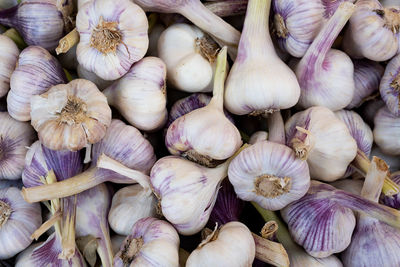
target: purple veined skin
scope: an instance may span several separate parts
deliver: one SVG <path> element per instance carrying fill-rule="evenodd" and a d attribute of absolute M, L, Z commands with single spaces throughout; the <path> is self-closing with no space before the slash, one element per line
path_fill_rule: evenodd
<path fill-rule="evenodd" d="M 384 153 L 390 155 L 396 156 L 400 155 L 400 126 L 399 128 L 400 122 L 400 118 L 392 114 L 386 106 L 379 108 L 374 118 L 374 127 L 373 132 L 374 136 L 374 140 L 377 145 L 382 151 Z"/>
<path fill-rule="evenodd" d="M 383 76 L 379 86 L 380 94 L 387 107 L 390 112 L 396 116 L 400 116 L 400 55 L 397 55 L 389 61 L 386 67 L 385 72 Z"/>
<path fill-rule="evenodd" d="M 50 51 L 54 50 L 57 47 L 59 39 L 61 39 L 69 26 L 67 17 L 71 15 L 73 8 L 72 0 L 63 1 L 63 5 L 59 5 L 57 0 L 26 0 L 21 3 L 8 9 L 0 10 L 0 23 L 10 27 L 16 28 L 28 45 L 38 45 Z M 46 28 L 42 26 L 46 24 Z"/>
<path fill-rule="evenodd" d="M 99 142 L 93 145 L 92 150 L 92 156 L 90 168 L 83 172 L 75 176 L 60 182 L 28 188 L 23 188 L 23 194 L 25 199 L 31 202 L 34 202 L 69 196 L 82 192 L 106 181 L 110 181 L 116 183 L 139 183 L 144 187 L 148 187 L 148 174 L 156 159 L 153 148 L 150 144 L 137 129 L 132 126 L 127 125 L 120 120 L 114 119 L 108 129 L 104 138 Z"/>
<path fill-rule="evenodd" d="M 381 203 L 382 203 L 390 207 L 400 210 L 400 194 L 395 194 L 397 195 L 390 196 L 386 196 L 382 195 L 381 198 Z M 400 171 L 395 171 L 397 172 L 392 173 L 390 177 L 392 181 L 393 181 L 397 184 L 400 185 Z"/>
<path fill-rule="evenodd" d="M 10 88 L 10 77 L 15 68 L 18 57 L 20 51 L 14 42 L 8 37 L 4 35 L 0 35 L 0 48 L 3 52 L 0 56 L 0 98 L 6 95 Z"/>

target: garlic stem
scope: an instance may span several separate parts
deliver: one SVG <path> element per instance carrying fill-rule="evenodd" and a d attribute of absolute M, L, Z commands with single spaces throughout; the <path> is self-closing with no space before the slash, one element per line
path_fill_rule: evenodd
<path fill-rule="evenodd" d="M 109 229 L 108 231 L 108 226 L 105 226 L 102 222 L 100 225 L 102 233 L 104 238 L 101 238 L 97 240 L 98 243 L 97 252 L 101 260 L 102 266 L 105 267 L 112 267 L 113 258 L 111 241 L 110 236 Z"/>
<path fill-rule="evenodd" d="M 60 39 L 59 44 L 55 51 L 56 51 L 57 55 L 61 54 L 62 53 L 66 53 L 74 46 L 79 43 L 80 38 L 76 28 L 75 28 L 65 36 L 64 37 Z"/>
<path fill-rule="evenodd" d="M 247 6 L 248 1 L 246 0 L 228 0 L 224 1 L 208 2 L 204 3 L 204 4 L 209 10 L 218 16 L 221 17 L 233 16 L 245 14 Z"/>
<path fill-rule="evenodd" d="M 27 45 L 17 30 L 13 28 L 11 28 L 9 29 L 2 34 L 8 37 L 12 40 L 13 40 L 15 44 L 16 44 L 18 48 L 22 50 L 27 47 Z"/>
<path fill-rule="evenodd" d="M 287 253 L 285 249 L 282 244 L 275 242 L 269 240 L 252 233 L 255 242 L 256 248 L 256 258 L 266 263 L 271 264 L 275 266 L 289 267 L 289 258 Z"/>
<path fill-rule="evenodd" d="M 220 110 L 222 112 L 223 112 L 224 90 L 224 85 L 227 73 L 226 65 L 227 63 L 227 48 L 225 45 L 218 54 L 217 59 L 216 68 L 214 78 L 213 96 L 209 104 L 214 106 Z"/>
<path fill-rule="evenodd" d="M 62 211 L 63 215 L 62 226 L 62 251 L 60 255 L 59 254 L 59 259 L 63 259 L 68 260 L 72 258 L 75 254 L 76 243 L 75 242 L 75 226 L 76 204 L 76 196 L 77 195 L 61 199 L 62 203 Z"/>
<path fill-rule="evenodd" d="M 31 238 L 37 240 L 41 235 L 47 231 L 55 224 L 60 220 L 62 216 L 62 212 L 59 210 L 51 216 L 51 218 L 41 225 L 31 236 Z"/>
<path fill-rule="evenodd" d="M 372 160 L 367 174 L 365 178 L 364 184 L 361 192 L 361 196 L 372 201 L 378 202 L 382 189 L 385 178 L 387 176 L 389 168 L 385 161 L 379 158 L 374 156 Z"/>
<path fill-rule="evenodd" d="M 301 127 L 297 126 L 296 127 L 296 132 L 294 136 L 290 142 L 293 149 L 296 155 L 296 157 L 300 158 L 302 160 L 306 160 L 310 151 L 312 150 L 314 144 L 313 139 L 311 132 Z"/>
<path fill-rule="evenodd" d="M 286 144 L 285 135 L 284 122 L 280 111 L 276 111 L 271 114 L 265 115 L 267 119 L 268 131 L 268 141 L 269 141 L 285 145 Z"/>
<path fill-rule="evenodd" d="M 208 9 L 198 0 L 188 0 L 185 4 L 179 7 L 177 11 L 181 14 L 187 18 L 194 24 L 201 29 L 209 33 L 221 47 L 225 45 L 228 46 L 228 51 L 231 58 L 235 60 L 237 53 L 237 45 L 239 42 L 240 36 L 240 32 L 227 23 L 222 19 L 213 13 Z"/>

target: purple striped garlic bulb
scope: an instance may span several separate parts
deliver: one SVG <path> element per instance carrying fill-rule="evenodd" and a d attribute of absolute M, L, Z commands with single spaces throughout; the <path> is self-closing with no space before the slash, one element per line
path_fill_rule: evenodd
<path fill-rule="evenodd" d="M 390 112 L 396 116 L 400 116 L 400 54 L 395 57 L 391 59 L 386 67 L 384 74 L 381 80 L 380 87 L 379 85 L 380 94 L 387 107 Z M 399 12 L 399 21 L 400 19 L 400 10 Z M 399 35 L 399 41 L 400 39 L 400 33 Z"/>
<path fill-rule="evenodd" d="M 79 33 L 80 39 L 76 52 L 78 61 L 86 70 L 93 72 L 102 79 L 107 80 L 115 80 L 126 74 L 134 63 L 141 59 L 146 54 L 148 47 L 148 22 L 145 13 L 139 6 L 128 0 L 116 0 L 112 1 L 104 0 L 94 0 L 86 3 L 80 7 L 76 19 L 76 28 Z"/>
<path fill-rule="evenodd" d="M 384 153 L 390 155 L 400 155 L 400 118 L 392 114 L 386 106 L 380 108 L 376 114 L 374 120 L 374 126 L 373 133 L 375 142 L 382 151 Z"/>
<path fill-rule="evenodd" d="M 8 37 L 4 35 L 0 35 L 0 49 L 2 52 L 0 56 L 0 97 L 6 95 L 10 88 L 10 79 L 11 75 L 15 68 L 19 53 L 19 50 L 15 43 Z"/>

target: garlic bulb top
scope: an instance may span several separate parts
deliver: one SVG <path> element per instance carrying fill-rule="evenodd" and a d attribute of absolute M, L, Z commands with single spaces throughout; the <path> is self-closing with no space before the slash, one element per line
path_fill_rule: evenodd
<path fill-rule="evenodd" d="M 192 252 L 187 260 L 186 265 L 187 267 L 216 266 L 225 266 L 240 267 L 251 266 L 255 256 L 255 244 L 251 233 L 247 226 L 240 222 L 228 222 L 219 229 L 216 229 L 204 239 L 196 249 Z"/>
<path fill-rule="evenodd" d="M 129 235 L 133 225 L 140 219 L 147 217 L 152 217 L 156 216 L 156 204 L 157 206 L 156 198 L 150 189 L 146 189 L 137 184 L 135 185 L 127 186 L 117 191 L 112 198 L 112 204 L 108 216 L 108 221 L 111 227 L 117 234 L 124 235 Z"/>
<path fill-rule="evenodd" d="M 35 203 L 31 204 L 24 201 L 21 194 L 20 190 L 14 187 L 0 189 L 0 259 L 7 259 L 12 257 L 28 247 L 32 243 L 31 235 L 41 224 L 42 220 L 41 213 L 41 209 L 39 203 Z"/>
<path fill-rule="evenodd" d="M 242 151 L 234 158 L 229 166 L 228 175 L 230 181 L 234 187 L 235 191 L 239 198 L 248 201 L 253 201 L 257 203 L 262 207 L 269 210 L 278 210 L 282 208 L 305 195 L 310 185 L 310 176 L 308 167 L 306 162 L 296 157 L 295 153 L 288 146 L 266 141 L 260 141 Z"/>
<path fill-rule="evenodd" d="M 158 55 L 165 63 L 167 67 L 168 82 L 175 88 L 187 92 L 211 92 L 213 88 L 213 78 L 216 66 L 216 57 L 218 53 L 219 47 L 214 40 L 195 26 L 183 23 L 179 23 L 169 26 L 160 36 L 158 42 Z"/>
<path fill-rule="evenodd" d="M 324 181 L 333 181 L 342 177 L 350 163 L 355 158 L 357 151 L 357 144 L 344 123 L 334 116 L 336 115 L 327 108 L 316 106 L 295 114 L 285 123 L 286 136 L 287 144 L 294 149 L 297 156 L 303 159 L 306 159 L 310 170 L 311 179 L 318 179 Z"/>
<path fill-rule="evenodd" d="M 77 58 L 79 63 L 87 70 L 95 73 L 101 78 L 105 80 L 114 80 L 119 78 L 129 71 L 133 63 L 141 59 L 146 53 L 148 46 L 148 23 L 147 18 L 144 12 L 140 7 L 128 0 L 117 0 L 113 1 L 103 0 L 96 0 L 85 3 L 79 10 L 76 19 L 76 27 L 80 36 L 80 40 L 77 49 Z"/>
<path fill-rule="evenodd" d="M 2 97 L 7 94 L 7 93 L 10 88 L 10 79 L 11 75 L 15 68 L 19 53 L 19 50 L 15 43 L 8 37 L 4 35 L 0 35 L 0 49 L 2 52 L 0 55 L 0 97 Z"/>
<path fill-rule="evenodd" d="M 163 126 L 167 120 L 166 97 L 166 67 L 163 61 L 156 57 L 145 57 L 133 65 L 133 67 L 119 80 L 115 82 L 103 92 L 106 96 L 109 104 L 117 108 L 118 110 L 129 123 L 139 129 L 146 131 L 151 131 L 156 130 Z"/>
<path fill-rule="evenodd" d="M 400 9 L 388 8 L 384 8 L 378 0 L 359 0 L 357 3 L 357 7 L 350 20 L 349 26 L 344 34 L 343 47 L 345 52 L 354 58 L 360 58 L 364 57 L 376 61 L 384 61 L 390 59 L 398 53 L 399 45 Z"/>
<path fill-rule="evenodd" d="M 230 157 L 238 150 L 242 143 L 240 133 L 233 123 L 228 120 L 224 114 L 223 109 L 223 103 L 224 81 L 226 74 L 227 51 L 225 46 L 219 54 L 217 60 L 216 74 L 215 75 L 213 97 L 209 104 L 205 107 L 197 109 L 175 120 L 169 127 L 165 139 L 166 145 L 171 154 L 180 155 L 206 166 L 217 166 L 221 161 Z"/>
<path fill-rule="evenodd" d="M 51 87 L 47 92 L 41 95 L 33 96 L 31 102 L 31 111 L 32 125 L 38 133 L 39 138 L 44 145 L 53 150 L 60 150 L 67 149 L 75 151 L 80 149 L 89 144 L 93 144 L 98 142 L 105 136 L 107 128 L 111 122 L 111 110 L 107 103 L 106 97 L 98 90 L 95 84 L 89 81 L 81 79 L 76 79 L 65 85 L 62 84 Z"/>
<path fill-rule="evenodd" d="M 150 217 L 146 217 L 136 222 L 133 227 L 130 235 L 128 235 L 121 246 L 120 251 L 114 256 L 114 266 L 117 267 L 127 266 L 127 265 L 135 267 L 144 266 L 154 266 L 179 267 L 179 258 L 178 254 L 179 246 L 179 237 L 175 229 L 170 224 L 165 221 Z"/>
<path fill-rule="evenodd" d="M 8 111 L 13 118 L 22 121 L 29 121 L 31 117 L 30 113 L 31 109 L 30 102 L 32 96 L 41 94 L 45 92 L 52 86 L 65 83 L 67 80 L 60 64 L 48 51 L 41 47 L 37 46 L 29 46 L 21 52 L 18 59 L 17 66 L 11 76 L 10 81 L 10 90 L 7 97 L 7 105 Z"/>
<path fill-rule="evenodd" d="M 0 112 L 0 179 L 8 179 L 15 180 L 20 178 L 24 167 L 24 161 L 28 146 L 36 139 L 36 135 L 32 127 L 26 122 L 21 122 L 14 119 L 6 112 Z"/>
<path fill-rule="evenodd" d="M 390 60 L 390 61 L 386 67 L 385 72 L 382 78 L 379 88 L 381 96 L 387 107 L 391 113 L 397 116 L 400 116 L 400 54 Z M 400 8 L 399 10 L 399 25 L 400 23 Z M 400 39 L 400 32 L 399 34 L 399 41 Z M 400 24 L 399 27 L 400 29 Z"/>
<path fill-rule="evenodd" d="M 300 92 L 300 88 L 297 80 L 294 74 L 286 64 L 277 56 L 270 36 L 268 31 L 269 27 L 268 19 L 270 10 L 271 1 L 257 0 L 250 0 L 249 2 L 243 29 L 238 48 L 238 55 L 227 78 L 225 96 L 225 106 L 227 110 L 235 114 L 240 115 L 248 114 L 257 115 L 266 113 L 277 110 L 290 108 L 296 104 L 299 98 Z"/>
<path fill-rule="evenodd" d="M 400 117 L 397 117 L 390 112 L 386 106 L 380 108 L 376 115 L 374 119 L 374 126 L 373 133 L 375 142 L 384 153 L 390 155 L 400 155 Z"/>
<path fill-rule="evenodd" d="M 335 49 L 331 49 L 332 44 L 352 14 L 355 6 L 349 2 L 342 2 L 333 15 L 323 27 L 316 37 L 304 56 L 294 67 L 301 89 L 301 93 L 298 105 L 303 108 L 308 108 L 312 106 L 324 106 L 334 111 L 339 110 L 347 106 L 352 100 L 355 88 L 354 81 L 354 67 L 350 57 L 343 52 Z"/>

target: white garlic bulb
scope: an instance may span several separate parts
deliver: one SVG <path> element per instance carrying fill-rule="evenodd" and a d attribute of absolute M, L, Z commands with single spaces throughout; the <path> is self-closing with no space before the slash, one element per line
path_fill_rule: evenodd
<path fill-rule="evenodd" d="M 351 135 L 346 125 L 342 121 L 338 119 L 332 111 L 327 108 L 320 106 L 316 106 L 295 114 L 285 123 L 286 136 L 287 144 L 295 150 L 297 156 L 307 161 L 310 171 L 311 178 L 329 182 L 334 181 L 340 178 L 344 175 L 348 165 L 352 162 L 356 155 L 357 151 L 357 143 Z"/>
<path fill-rule="evenodd" d="M 278 210 L 282 208 L 305 195 L 310 185 L 310 176 L 308 167 L 306 162 L 296 157 L 295 153 L 287 146 L 276 143 L 265 141 L 260 141 L 249 147 L 244 149 L 234 158 L 229 166 L 228 175 L 230 181 L 234 187 L 235 191 L 239 198 L 248 201 L 254 201 L 265 209 L 272 210 Z"/>
<path fill-rule="evenodd" d="M 390 172 L 395 172 L 399 170 L 400 170 L 400 158 L 397 156 L 386 154 L 376 145 L 374 145 L 371 150 L 371 156 L 375 156 L 380 158 L 384 160 L 389 166 L 390 168 Z"/>
<path fill-rule="evenodd" d="M 141 59 L 145 54 L 148 48 L 148 23 L 147 18 L 144 12 L 139 6 L 128 0 L 116 0 L 112 1 L 104 0 L 98 0 L 96 1 L 90 1 L 80 7 L 76 19 L 76 28 L 79 33 L 80 39 L 76 52 L 78 61 L 86 70 L 93 72 L 101 78 L 105 80 L 115 80 L 127 73 L 133 63 Z"/>
<path fill-rule="evenodd" d="M 77 69 L 76 67 L 77 71 L 78 77 L 84 79 L 88 80 L 92 82 L 97 86 L 99 90 L 103 91 L 105 89 L 113 83 L 113 81 L 108 81 L 103 79 L 99 77 L 94 73 L 85 69 L 82 65 L 78 64 Z"/>
<path fill-rule="evenodd" d="M 220 229 L 216 229 L 203 240 L 200 244 L 190 255 L 187 260 L 186 265 L 188 267 L 217 266 L 244 267 L 251 266 L 255 256 L 255 244 L 251 233 L 247 226 L 240 222 L 230 222 L 223 225 Z"/>
<path fill-rule="evenodd" d="M 382 151 L 384 153 L 390 155 L 400 155 L 400 117 L 397 117 L 390 112 L 386 106 L 380 108 L 376 115 L 374 119 L 374 126 L 373 133 L 375 142 Z"/>
<path fill-rule="evenodd" d="M 2 97 L 7 94 L 7 93 L 10 88 L 10 79 L 11 75 L 15 68 L 19 53 L 19 50 L 15 43 L 8 37 L 4 35 L 0 35 L 0 52 L 1 50 L 0 59 L 0 97 Z"/>
<path fill-rule="evenodd" d="M 25 163 L 25 156 L 27 152 L 27 147 L 31 145 L 36 138 L 36 135 L 33 129 L 28 122 L 21 122 L 14 119 L 6 112 L 0 112 L 0 179 L 9 179 L 13 180 L 20 179 Z"/>
<path fill-rule="evenodd" d="M 255 143 L 268 140 L 268 132 L 264 131 L 257 131 L 251 135 L 249 140 L 249 144 L 255 144 Z"/>
<path fill-rule="evenodd" d="M 107 98 L 109 104 L 115 107 L 130 124 L 141 130 L 148 131 L 153 131 L 162 127 L 165 123 L 167 119 L 166 98 L 166 67 L 163 61 L 156 57 L 146 57 L 135 63 L 129 71 L 122 78 L 115 82 L 103 92 Z"/>
<path fill-rule="evenodd" d="M 120 251 L 114 256 L 114 267 L 122 267 L 128 265 L 132 267 L 152 266 L 179 267 L 179 258 L 178 254 L 179 246 L 179 237 L 176 231 L 168 222 L 151 217 L 147 217 L 140 220 L 135 223 L 131 231 L 130 235 L 127 236 L 120 248 Z"/>
<path fill-rule="evenodd" d="M 112 229 L 119 235 L 129 235 L 134 224 L 140 219 L 147 217 L 154 217 L 156 213 L 157 200 L 149 188 L 143 188 L 138 184 L 127 186 L 117 191 L 112 198 L 112 202 L 108 217 L 108 221 Z"/>
<path fill-rule="evenodd" d="M 167 28 L 160 36 L 158 42 L 158 55 L 165 63 L 167 67 L 168 82 L 177 89 L 188 92 L 210 92 L 213 88 L 213 78 L 216 66 L 216 58 L 219 47 L 214 40 L 195 26 L 183 23 L 178 23 Z"/>
<path fill-rule="evenodd" d="M 33 233 L 42 223 L 41 210 L 39 203 L 27 203 L 23 198 L 19 189 L 11 186 L 10 188 L 0 189 L 0 259 L 7 259 L 12 257 L 26 248 L 30 245 L 32 241 L 31 236 Z"/>
<path fill-rule="evenodd" d="M 53 150 L 62 150 L 66 149 L 75 151 L 80 149 L 89 144 L 93 144 L 98 142 L 105 136 L 107 128 L 111 123 L 111 110 L 107 103 L 106 97 L 99 91 L 94 83 L 83 79 L 76 79 L 65 85 L 63 84 L 51 87 L 45 94 L 33 96 L 31 102 L 31 111 L 32 125 L 38 133 L 40 141 L 47 147 Z"/>

